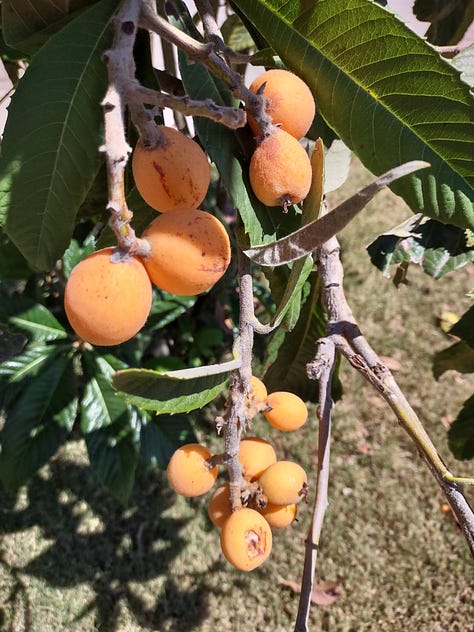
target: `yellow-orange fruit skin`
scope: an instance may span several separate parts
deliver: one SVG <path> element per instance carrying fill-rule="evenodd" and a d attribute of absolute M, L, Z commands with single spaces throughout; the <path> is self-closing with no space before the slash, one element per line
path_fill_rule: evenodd
<path fill-rule="evenodd" d="M 202 495 L 209 491 L 214 484 L 217 478 L 218 470 L 217 466 L 209 468 L 206 462 L 212 455 L 209 449 L 201 444 L 191 443 L 178 448 L 173 454 L 168 464 L 166 472 L 168 480 L 172 488 L 179 494 L 186 497 L 192 497 Z"/>
<path fill-rule="evenodd" d="M 208 514 L 211 521 L 216 527 L 221 528 L 225 522 L 230 516 L 232 514 L 232 510 L 230 496 L 230 488 L 228 483 L 225 483 L 217 488 L 210 499 L 208 506 Z"/>
<path fill-rule="evenodd" d="M 270 526 L 263 516 L 255 510 L 248 508 L 244 508 L 234 512 L 225 522 L 221 530 L 220 542 L 223 554 L 230 563 L 239 570 L 250 571 L 259 566 L 267 559 L 270 554 L 272 546 L 272 534 Z"/>
<path fill-rule="evenodd" d="M 297 508 L 296 504 L 284 505 L 278 505 L 271 503 L 267 503 L 266 507 L 260 511 L 270 525 L 272 529 L 279 529 L 284 528 L 293 523 L 296 518 L 297 512 Z"/>
<path fill-rule="evenodd" d="M 311 186 L 312 172 L 310 160 L 305 150 L 295 138 L 283 130 L 277 128 L 258 145 L 252 156 L 249 169 L 250 184 L 255 195 L 262 203 L 268 206 L 279 206 L 300 203 L 307 195 Z"/>
<path fill-rule="evenodd" d="M 93 345 L 104 346 L 117 345 L 133 337 L 146 322 L 152 304 L 152 286 L 145 269 L 140 260 L 134 257 L 123 257 L 119 259 L 113 248 L 106 248 L 95 252 L 85 258 L 74 267 L 66 283 L 64 299 L 65 311 L 70 324 L 79 337 Z"/>
<path fill-rule="evenodd" d="M 249 90 L 256 94 L 264 83 L 263 93 L 270 101 L 266 111 L 271 116 L 273 124 L 281 125 L 281 128 L 299 140 L 308 132 L 315 115 L 315 103 L 311 91 L 304 81 L 295 74 L 283 69 L 271 69 L 256 77 L 250 86 Z M 258 125 L 254 119 L 248 116 L 248 121 L 256 136 L 261 133 Z"/>
<path fill-rule="evenodd" d="M 285 505 L 296 504 L 304 495 L 304 491 L 307 485 L 307 476 L 304 470 L 299 464 L 289 461 L 278 461 L 266 469 L 259 479 L 263 491 L 269 502 L 278 505 Z"/>
<path fill-rule="evenodd" d="M 244 477 L 250 481 L 256 480 L 271 465 L 277 461 L 277 457 L 274 449 L 271 444 L 261 438 L 253 437 L 247 437 L 240 442 L 239 460 L 243 467 L 243 471 Z"/>
<path fill-rule="evenodd" d="M 211 288 L 224 274 L 230 262 L 231 256 L 230 242 L 225 228 L 217 218 L 207 212 L 197 209 L 170 211 L 159 216 L 144 230 L 143 237 L 151 244 L 151 255 L 143 263 L 152 282 L 160 288 L 173 294 L 185 296 L 199 294 Z"/>
<path fill-rule="evenodd" d="M 306 421 L 308 417 L 308 411 L 305 402 L 294 393 L 282 391 L 278 391 L 268 395 L 265 401 L 270 410 L 264 410 L 263 413 L 268 422 L 274 427 L 280 430 L 288 432 L 300 428 Z"/>
<path fill-rule="evenodd" d="M 252 376 L 250 380 L 250 389 L 251 387 L 250 395 L 253 399 L 253 403 L 259 403 L 264 401 L 267 396 L 267 390 L 263 382 L 256 376 Z"/>
<path fill-rule="evenodd" d="M 162 212 L 181 209 L 196 208 L 201 204 L 207 192 L 210 181 L 210 166 L 205 153 L 195 141 L 173 128 L 159 125 L 160 143 L 156 148 L 146 148 L 140 138 L 137 143 L 132 158 L 132 171 L 135 183 L 142 198 L 153 208 Z"/>

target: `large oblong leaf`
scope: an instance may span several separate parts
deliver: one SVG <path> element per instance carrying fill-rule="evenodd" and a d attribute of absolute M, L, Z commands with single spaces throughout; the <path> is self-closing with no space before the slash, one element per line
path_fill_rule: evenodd
<path fill-rule="evenodd" d="M 396 165 L 415 159 L 428 161 L 433 166 L 428 171 L 410 175 L 391 185 L 392 189 L 404 198 L 414 212 L 420 212 L 433 218 L 465 228 L 474 227 L 474 163 L 472 156 L 474 121 L 474 97 L 454 67 L 386 10 L 367 0 L 319 0 L 315 2 L 288 2 L 284 0 L 236 0 L 235 4 L 260 32 L 288 66 L 303 78 L 313 91 L 319 111 L 344 142 L 358 155 L 366 167 L 377 175 Z"/>
<path fill-rule="evenodd" d="M 106 91 L 106 69 L 101 57 L 110 40 L 109 22 L 117 3 L 113 0 L 101 0 L 74 20 L 49 40 L 33 58 L 12 99 L 2 145 L 2 156 L 0 160 L 0 222 L 5 224 L 7 233 L 28 261 L 37 269 L 49 269 L 65 250 L 71 238 L 76 214 L 90 187 L 101 163 L 100 153 L 102 117 L 100 103 Z"/>
<path fill-rule="evenodd" d="M 130 369 L 117 372 L 113 379 L 113 385 L 129 404 L 133 404 L 144 409 L 153 410 L 160 414 L 167 413 L 171 414 L 188 412 L 202 407 L 217 397 L 224 388 L 231 371 L 237 369 L 241 363 L 239 359 L 220 364 L 169 372 L 160 372 L 142 369 Z"/>

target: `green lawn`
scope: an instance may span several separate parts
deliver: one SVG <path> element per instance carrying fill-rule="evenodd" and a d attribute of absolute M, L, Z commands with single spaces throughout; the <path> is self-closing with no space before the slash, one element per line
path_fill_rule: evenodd
<path fill-rule="evenodd" d="M 218 631 L 291 632 L 299 598 L 285 582 L 300 580 L 311 503 L 300 507 L 298 524 L 275 534 L 272 556 L 261 568 L 249 574 L 236 571 L 221 557 L 218 533 L 206 516 L 206 498 L 188 500 L 174 495 L 161 472 L 141 472 L 128 508 L 123 510 L 110 499 L 86 469 L 87 458 L 82 443 L 72 441 L 16 496 L 0 493 L 0 630 L 16 632 L 95 631 L 213 632 Z M 345 363 L 341 369 L 345 394 L 334 410 L 330 495 L 318 563 L 318 581 L 336 581 L 339 598 L 332 606 L 312 606 L 312 630 L 338 632 L 385 632 L 468 632 L 474 629 L 474 571 L 468 549 L 450 513 L 442 512 L 443 497 L 409 439 L 376 393 Z M 409 285 L 397 289 L 370 264 L 364 248 L 379 232 L 408 217 L 411 211 L 390 192 L 380 194 L 370 206 L 341 236 L 347 296 L 361 327 L 379 354 L 389 357 L 397 368 L 395 375 L 451 469 L 457 474 L 474 475 L 472 462 L 455 462 L 447 448 L 445 424 L 454 419 L 463 401 L 474 391 L 474 377 L 447 372 L 437 383 L 431 373 L 432 353 L 449 345 L 451 340 L 438 328 L 437 318 L 443 309 L 462 314 L 470 303 L 465 294 L 474 286 L 474 270 L 472 266 L 435 282 L 414 267 L 409 270 Z M 254 433 L 271 439 L 280 457 L 298 460 L 314 480 L 317 428 L 314 413 L 308 423 L 298 432 L 286 434 L 270 429 L 263 419 L 255 420 Z M 339 199 L 371 177 L 359 167 L 342 190 L 333 197 Z M 199 439 L 217 447 L 220 443 L 210 422 L 201 422 Z"/>

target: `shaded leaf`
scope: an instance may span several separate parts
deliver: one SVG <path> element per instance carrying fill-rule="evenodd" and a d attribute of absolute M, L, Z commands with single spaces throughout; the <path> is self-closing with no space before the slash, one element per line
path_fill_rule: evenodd
<path fill-rule="evenodd" d="M 99 480 L 110 492 L 113 496 L 123 503 L 127 501 L 132 490 L 135 478 L 135 471 L 138 460 L 138 452 L 133 431 L 130 425 L 130 419 L 122 418 L 107 427 L 86 434 L 85 439 L 91 467 Z"/>
<path fill-rule="evenodd" d="M 465 401 L 463 406 L 457 417 L 448 430 L 448 444 L 453 454 L 457 459 L 464 460 L 474 458 L 474 395 Z"/>
<path fill-rule="evenodd" d="M 33 271 L 26 260 L 17 248 L 7 236 L 4 231 L 0 228 L 0 280 L 12 280 L 27 279 L 32 275 Z"/>
<path fill-rule="evenodd" d="M 196 436 L 187 415 L 160 415 L 150 420 L 147 424 L 143 426 L 140 437 L 140 452 L 146 463 L 150 466 L 165 469 L 171 456 L 176 449 L 185 444 L 192 443 L 197 441 Z"/>
<path fill-rule="evenodd" d="M 87 381 L 81 401 L 81 429 L 84 434 L 109 426 L 118 421 L 128 419 L 130 413 L 129 408 L 123 400 L 117 396 L 116 392 L 112 387 L 110 383 L 104 375 L 96 374 Z"/>
<path fill-rule="evenodd" d="M 227 45 L 234 51 L 239 52 L 243 52 L 254 47 L 254 43 L 252 38 L 248 31 L 240 19 L 237 14 L 231 14 L 221 26 L 221 31 L 223 38 Z"/>
<path fill-rule="evenodd" d="M 449 333 L 458 337 L 465 341 L 470 347 L 474 349 L 474 306 L 471 306 L 467 312 L 457 321 L 451 329 Z"/>
<path fill-rule="evenodd" d="M 109 21 L 116 7 L 115 0 L 101 0 L 74 20 L 49 40 L 33 58 L 13 95 L 2 144 L 2 155 L 0 161 L 0 223 L 5 222 L 6 232 L 33 267 L 43 270 L 50 269 L 58 258 L 62 256 L 71 238 L 76 214 L 94 180 L 102 160 L 98 149 L 101 143 L 102 113 L 100 106 L 106 87 L 106 69 L 101 57 L 110 41 Z"/>
<path fill-rule="evenodd" d="M 5 366 L 11 358 L 20 353 L 27 342 L 27 339 L 22 334 L 10 331 L 7 326 L 0 324 L 0 375 L 5 374 Z"/>
<path fill-rule="evenodd" d="M 276 266 L 292 262 L 313 252 L 316 248 L 345 227 L 368 203 L 378 192 L 392 181 L 416 170 L 426 167 L 426 163 L 419 161 L 414 161 L 395 168 L 384 174 L 366 187 L 328 213 L 281 239 L 268 245 L 259 246 L 245 250 L 245 254 L 256 263 L 265 266 Z"/>
<path fill-rule="evenodd" d="M 95 239 L 90 235 L 81 246 L 76 239 L 72 239 L 62 258 L 62 269 L 66 278 L 68 278 L 73 268 L 84 258 L 95 251 Z"/>
<path fill-rule="evenodd" d="M 471 25 L 474 19 L 474 4 L 469 0 L 415 0 L 413 11 L 418 20 L 425 22 L 432 22 L 425 34 L 426 39 L 433 44 L 438 46 L 454 44 L 458 42 L 463 36 L 468 27 Z"/>
<path fill-rule="evenodd" d="M 303 306 L 297 324 L 291 332 L 285 333 L 282 329 L 278 330 L 272 335 L 268 348 L 268 356 L 263 373 L 263 378 L 269 392 L 284 390 L 293 392 L 301 397 L 305 401 L 317 402 L 318 396 L 317 383 L 309 380 L 306 370 L 307 363 L 313 360 L 316 352 L 316 342 L 321 336 L 325 335 L 327 322 L 326 315 L 320 297 L 318 275 L 314 271 L 305 285 L 305 290 L 303 298 Z M 333 399 L 338 399 L 342 391 L 336 369 L 333 378 Z"/>
<path fill-rule="evenodd" d="M 463 373 L 474 373 L 474 348 L 463 341 L 460 341 L 450 347 L 435 354 L 433 362 L 433 374 L 437 380 L 445 372 L 449 370 L 454 370 Z"/>
<path fill-rule="evenodd" d="M 255 26 L 289 68 L 298 74 L 312 89 L 319 111 L 331 127 L 372 173 L 379 174 L 397 165 L 419 158 L 431 164 L 431 169 L 404 178 L 390 187 L 403 197 L 413 211 L 465 228 L 474 227 L 474 163 L 472 159 L 472 140 L 474 97 L 455 69 L 431 47 L 388 11 L 367 0 L 321 0 L 311 3 L 289 3 L 282 0 L 235 0 L 236 5 Z"/>
<path fill-rule="evenodd" d="M 130 369 L 117 372 L 113 379 L 113 386 L 119 391 L 119 395 L 129 403 L 148 410 L 155 410 L 158 414 L 169 413 L 183 413 L 202 407 L 217 397 L 224 388 L 230 373 L 240 366 L 240 360 L 234 360 L 226 363 L 170 372 L 159 372 L 142 369 Z"/>
<path fill-rule="evenodd" d="M 474 248 L 466 243 L 465 231 L 455 226 L 439 222 L 419 215 L 418 214 L 376 238 L 367 248 L 372 263 L 383 272 L 384 276 L 390 276 L 390 264 L 403 264 L 414 263 L 421 266 L 428 275 L 436 279 L 440 278 L 445 274 L 461 267 L 474 260 Z"/>
<path fill-rule="evenodd" d="M 14 489 L 21 485 L 53 455 L 71 429 L 75 419 L 77 410 L 76 387 L 71 359 L 59 355 L 32 381 L 24 389 L 14 405 L 8 412 L 5 424 L 0 435 L 1 450 L 0 455 L 0 478 L 7 488 Z"/>
<path fill-rule="evenodd" d="M 5 40 L 9 45 L 30 54 L 38 49 L 50 35 L 60 29 L 80 9 L 92 4 L 98 0 L 33 0 L 2 0 L 1 6 L 2 24 Z"/>
<path fill-rule="evenodd" d="M 50 358 L 51 354 L 59 352 L 56 346 L 39 343 L 37 344 L 28 345 L 23 351 L 4 361 L 0 365 L 0 375 L 9 376 L 9 382 L 17 382 L 22 380 L 27 377 L 32 377 L 36 375 Z"/>

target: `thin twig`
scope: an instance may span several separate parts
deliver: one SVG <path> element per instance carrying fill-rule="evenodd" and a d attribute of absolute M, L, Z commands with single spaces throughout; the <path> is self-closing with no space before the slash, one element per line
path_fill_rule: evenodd
<path fill-rule="evenodd" d="M 318 348 L 315 358 L 307 367 L 308 376 L 312 379 L 319 379 L 319 398 L 318 415 L 319 425 L 318 448 L 318 467 L 316 489 L 310 527 L 306 543 L 302 583 L 297 616 L 295 624 L 294 632 L 308 632 L 308 623 L 315 572 L 320 539 L 324 517 L 328 504 L 328 495 L 330 452 L 331 412 L 333 404 L 331 392 L 331 383 L 335 360 L 335 344 L 329 337 L 318 340 Z"/>

